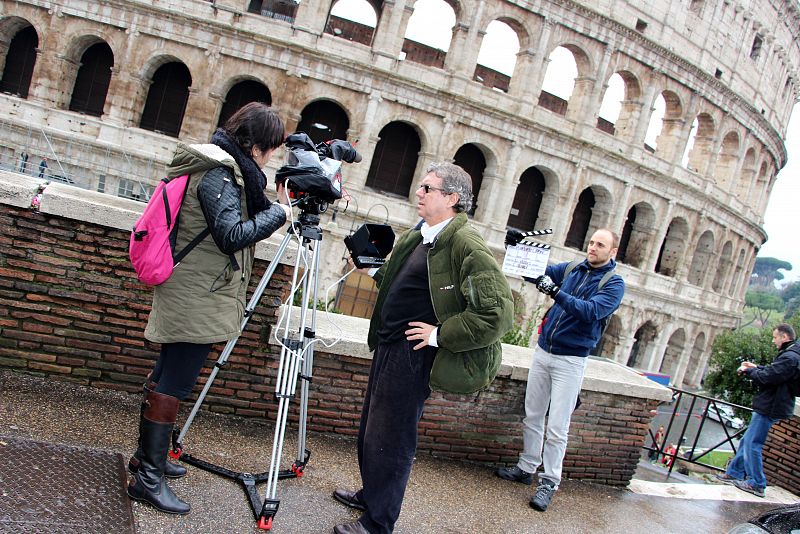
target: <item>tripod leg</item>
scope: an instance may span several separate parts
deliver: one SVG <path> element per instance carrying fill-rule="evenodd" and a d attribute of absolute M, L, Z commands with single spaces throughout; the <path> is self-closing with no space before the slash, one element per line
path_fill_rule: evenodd
<path fill-rule="evenodd" d="M 174 444 L 179 448 L 219 371 L 226 363 L 238 340 L 238 335 L 228 341 L 214 366 L 210 375 L 202 391 L 194 405 L 181 431 Z M 282 241 L 274 257 L 250 299 L 246 307 L 243 319 L 240 326 L 240 331 L 243 331 L 280 262 L 293 235 L 291 228 Z M 179 457 L 181 452 L 177 451 L 173 456 Z"/>

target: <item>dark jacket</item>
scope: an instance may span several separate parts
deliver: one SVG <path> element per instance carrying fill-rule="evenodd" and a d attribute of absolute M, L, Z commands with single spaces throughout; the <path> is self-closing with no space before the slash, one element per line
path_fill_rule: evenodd
<path fill-rule="evenodd" d="M 437 341 L 439 347 L 431 376 L 431 388 L 454 393 L 470 393 L 488 386 L 498 371 L 502 358 L 502 352 L 499 340 L 513 325 L 513 299 L 506 279 L 481 236 L 469 223 L 466 215 L 460 212 L 438 235 L 427 257 L 429 283 L 432 302 L 439 326 Z M 410 254 L 422 240 L 421 231 L 414 229 L 404 234 L 398 241 L 388 262 L 373 276 L 379 290 L 369 329 L 368 344 L 373 351 L 377 345 L 382 305 L 392 305 L 385 302 L 390 287 L 398 271 Z"/>
<path fill-rule="evenodd" d="M 285 213 L 277 203 L 249 218 L 247 212 L 242 173 L 231 156 L 216 145 L 189 145 L 179 144 L 168 170 L 169 177 L 191 174 L 181 210 L 175 250 L 180 250 L 207 227 L 212 235 L 198 244 L 176 267 L 168 280 L 154 289 L 153 303 L 145 333 L 147 340 L 159 343 L 188 342 L 202 344 L 226 341 L 239 334 L 245 308 L 245 298 L 254 259 L 254 244 L 270 235 L 285 223 Z M 231 255 L 239 269 L 235 271 Z"/>
<path fill-rule="evenodd" d="M 752 409 L 761 415 L 774 419 L 786 419 L 793 415 L 795 404 L 795 397 L 791 391 L 790 383 L 795 380 L 800 380 L 800 369 L 798 365 L 800 361 L 800 348 L 795 341 L 783 343 L 784 344 L 772 364 L 765 366 L 761 365 L 745 370 L 747 377 L 751 379 L 758 391 L 753 399 Z"/>
<path fill-rule="evenodd" d="M 586 260 L 575 267 L 564 281 L 564 273 L 570 262 L 551 265 L 546 268 L 546 273 L 560 288 L 553 305 L 546 315 L 538 343 L 541 348 L 552 354 L 576 356 L 587 356 L 599 341 L 602 334 L 602 320 L 612 314 L 620 305 L 625 289 L 624 280 L 619 275 L 612 276 L 599 293 L 597 290 L 600 280 L 606 272 L 615 268 L 616 263 L 612 258 L 609 263 L 598 269 L 591 268 Z"/>

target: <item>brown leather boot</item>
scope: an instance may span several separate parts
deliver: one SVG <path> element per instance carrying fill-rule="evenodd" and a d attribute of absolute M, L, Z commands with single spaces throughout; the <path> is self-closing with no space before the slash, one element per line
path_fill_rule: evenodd
<path fill-rule="evenodd" d="M 148 503 L 163 512 L 182 515 L 190 512 L 191 506 L 177 497 L 166 483 L 164 475 L 167 461 L 167 452 L 171 443 L 172 430 L 175 423 L 180 400 L 174 397 L 150 391 L 147 395 L 145 402 L 146 406 L 141 423 L 140 443 L 142 452 L 138 469 L 127 489 L 127 493 L 132 499 Z"/>
<path fill-rule="evenodd" d="M 140 407 L 139 434 L 138 446 L 136 451 L 129 461 L 128 468 L 130 472 L 134 474 L 138 471 L 142 454 L 141 445 L 141 436 L 143 415 L 146 407 L 146 401 L 148 393 L 155 390 L 157 383 L 147 380 L 143 385 L 144 396 Z M 167 461 L 164 476 L 168 478 L 176 479 L 185 476 L 187 472 L 186 468 L 180 465 Z"/>

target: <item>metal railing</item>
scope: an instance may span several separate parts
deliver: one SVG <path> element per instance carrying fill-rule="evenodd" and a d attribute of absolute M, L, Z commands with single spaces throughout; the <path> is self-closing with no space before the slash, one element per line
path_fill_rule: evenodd
<path fill-rule="evenodd" d="M 729 424 L 738 424 L 738 421 L 729 419 L 728 410 L 720 407 L 725 406 L 744 412 L 753 413 L 750 408 L 677 388 L 669 387 L 673 392 L 673 398 L 670 404 L 674 406 L 666 428 L 659 444 L 651 426 L 648 431 L 652 445 L 642 447 L 649 452 L 658 452 L 658 457 L 664 457 L 668 459 L 668 467 L 667 478 L 669 478 L 678 460 L 683 462 L 701 466 L 718 471 L 724 471 L 724 469 L 712 464 L 701 461 L 713 451 L 718 450 L 727 443 L 735 456 L 737 445 L 735 440 L 744 434 L 748 425 L 743 424 L 737 429 L 729 430 Z M 709 447 L 702 447 L 698 446 L 711 413 L 716 416 L 721 424 L 725 437 Z M 692 444 L 687 447 L 680 447 L 693 433 L 688 431 L 690 418 L 698 415 L 695 410 L 698 404 L 702 409 L 700 421 L 692 440 Z M 684 396 L 688 401 L 688 407 L 685 420 L 681 426 L 677 418 L 684 415 L 680 410 L 684 402 Z M 673 426 L 680 427 L 676 440 L 671 438 L 671 434 Z M 667 448 L 668 438 L 672 442 L 677 442 L 678 446 L 671 451 Z"/>

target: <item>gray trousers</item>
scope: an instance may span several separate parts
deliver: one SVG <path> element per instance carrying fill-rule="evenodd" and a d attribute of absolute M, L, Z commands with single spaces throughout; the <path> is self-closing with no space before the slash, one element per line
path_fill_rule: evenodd
<path fill-rule="evenodd" d="M 540 478 L 558 486 L 561 480 L 562 466 L 567 444 L 570 421 L 581 386 L 587 361 L 586 357 L 559 355 L 549 353 L 537 345 L 534 351 L 528 377 L 525 402 L 526 416 L 523 421 L 523 433 L 524 447 L 517 466 L 527 472 L 534 473 L 543 463 L 544 467 Z M 549 406 L 545 441 L 545 418 Z"/>

